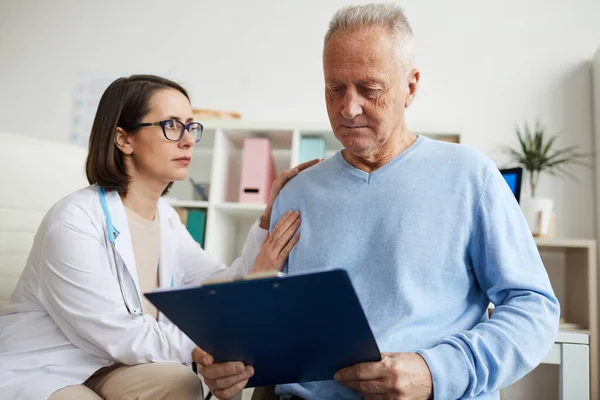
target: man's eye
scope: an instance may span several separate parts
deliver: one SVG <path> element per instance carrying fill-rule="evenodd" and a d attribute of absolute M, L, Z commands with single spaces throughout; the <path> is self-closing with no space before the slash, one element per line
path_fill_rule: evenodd
<path fill-rule="evenodd" d="M 343 87 L 333 87 L 329 89 L 333 94 L 338 95 L 343 94 L 345 92 L 345 88 Z"/>
<path fill-rule="evenodd" d="M 374 89 L 366 88 L 362 90 L 362 92 L 365 97 L 374 98 L 380 93 L 380 89 Z"/>

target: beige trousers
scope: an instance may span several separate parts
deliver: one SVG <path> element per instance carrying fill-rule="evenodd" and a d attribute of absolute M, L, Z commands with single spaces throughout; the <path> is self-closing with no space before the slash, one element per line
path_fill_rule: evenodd
<path fill-rule="evenodd" d="M 194 374 L 190 366 L 186 366 L 176 363 L 149 363 L 132 366 L 114 365 L 100 369 L 81 385 L 68 386 L 57 391 L 50 396 L 49 400 L 154 400 L 178 399 L 185 400 L 203 400 L 203 391 L 201 381 L 198 376 Z"/>
<path fill-rule="evenodd" d="M 278 397 L 275 393 L 275 386 L 266 386 L 262 387 L 259 387 L 255 388 L 251 400 L 279 400 L 279 395 Z"/>

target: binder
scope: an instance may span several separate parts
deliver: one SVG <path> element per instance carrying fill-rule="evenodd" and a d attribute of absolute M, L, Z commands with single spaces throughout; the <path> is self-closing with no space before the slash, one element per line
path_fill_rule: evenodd
<path fill-rule="evenodd" d="M 325 143 L 323 138 L 316 136 L 302 136 L 300 142 L 299 163 L 301 163 L 315 159 L 321 159 L 325 158 Z"/>
<path fill-rule="evenodd" d="M 271 186 L 276 177 L 274 161 L 271 151 L 271 145 L 268 139 L 264 138 L 246 138 L 243 143 L 243 147 L 241 177 L 239 197 L 239 202 L 244 203 L 267 204 L 269 199 Z"/>
<path fill-rule="evenodd" d="M 207 214 L 206 210 L 202 209 L 189 209 L 187 213 L 187 222 L 186 226 L 192 237 L 204 248 L 205 236 L 206 220 Z"/>

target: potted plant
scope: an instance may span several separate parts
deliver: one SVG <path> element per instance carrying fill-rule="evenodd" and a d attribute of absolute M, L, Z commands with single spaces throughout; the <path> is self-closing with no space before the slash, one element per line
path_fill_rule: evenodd
<path fill-rule="evenodd" d="M 521 199 L 521 208 L 534 235 L 544 235 L 548 234 L 553 208 L 553 199 L 538 197 L 536 192 L 541 174 L 545 172 L 555 176 L 565 176 L 576 180 L 575 176 L 565 168 L 571 164 L 586 165 L 590 154 L 576 152 L 577 146 L 572 146 L 556 149 L 555 142 L 557 135 L 551 136 L 546 133 L 544 127 L 537 120 L 533 132 L 526 122 L 522 130 L 517 126 L 516 131 L 519 143 L 518 150 L 508 147 L 504 149 L 512 160 L 524 168 L 527 172 L 530 190 L 530 197 L 524 195 Z"/>

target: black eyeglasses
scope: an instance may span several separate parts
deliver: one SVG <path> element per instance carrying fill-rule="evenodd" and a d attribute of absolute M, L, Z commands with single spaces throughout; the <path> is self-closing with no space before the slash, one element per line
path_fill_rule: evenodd
<path fill-rule="evenodd" d="M 140 123 L 132 125 L 122 126 L 123 129 L 132 130 L 148 126 L 161 126 L 164 136 L 167 140 L 176 142 L 182 139 L 186 130 L 193 136 L 195 143 L 199 142 L 202 136 L 203 130 L 203 125 L 198 122 L 191 122 L 187 124 L 175 119 L 169 119 L 151 123 Z"/>

